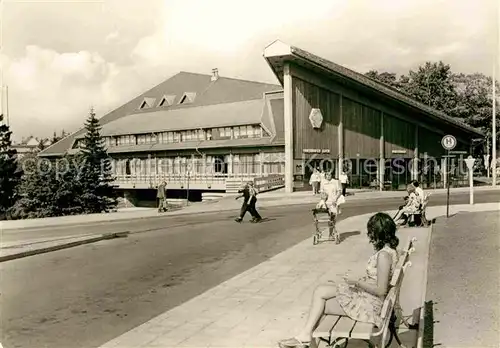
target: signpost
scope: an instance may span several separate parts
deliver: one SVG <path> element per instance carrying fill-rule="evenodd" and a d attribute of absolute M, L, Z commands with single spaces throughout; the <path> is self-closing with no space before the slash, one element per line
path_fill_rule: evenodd
<path fill-rule="evenodd" d="M 468 156 L 467 160 L 466 158 L 465 160 L 467 167 L 469 170 L 469 178 L 470 198 L 470 205 L 472 205 L 474 204 L 473 197 L 473 170 L 475 162 L 475 160 L 472 156 Z"/>
<path fill-rule="evenodd" d="M 449 216 L 449 201 L 450 183 L 450 179 L 448 175 L 448 169 L 451 165 L 452 164 L 448 165 L 448 158 L 450 158 L 450 151 L 454 149 L 456 147 L 457 143 L 457 142 L 456 138 L 452 135 L 446 135 L 442 138 L 441 143 L 443 147 L 447 152 L 446 161 L 445 159 L 446 165 L 446 169 L 444 172 L 444 174 L 447 179 L 447 219 Z"/>

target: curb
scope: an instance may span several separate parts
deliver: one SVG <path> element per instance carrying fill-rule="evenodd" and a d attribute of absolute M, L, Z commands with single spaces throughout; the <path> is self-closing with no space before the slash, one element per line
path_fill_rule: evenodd
<path fill-rule="evenodd" d="M 434 225 L 434 223 L 431 223 L 430 228 L 427 244 L 428 255 L 425 259 L 424 270 L 424 278 L 426 282 L 422 295 L 421 302 L 421 306 L 419 316 L 418 328 L 417 337 L 417 348 L 424 348 L 425 321 L 426 305 L 425 303 L 426 301 L 427 284 L 428 280 L 427 278 L 429 262 L 430 254 L 430 247 Z"/>
<path fill-rule="evenodd" d="M 48 247 L 41 248 L 27 251 L 23 251 L 15 254 L 12 254 L 0 257 L 0 263 L 8 261 L 31 256 L 50 252 L 65 249 L 87 244 L 89 244 L 104 240 L 127 237 L 130 232 L 119 232 L 106 234 L 100 236 L 88 238 L 77 241 L 59 244 Z"/>

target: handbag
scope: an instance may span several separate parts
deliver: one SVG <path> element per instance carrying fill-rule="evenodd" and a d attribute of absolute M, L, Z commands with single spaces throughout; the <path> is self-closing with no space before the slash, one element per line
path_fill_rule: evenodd
<path fill-rule="evenodd" d="M 337 203 L 337 205 L 343 204 L 345 203 L 345 199 L 344 195 L 342 195 L 338 198 Z"/>

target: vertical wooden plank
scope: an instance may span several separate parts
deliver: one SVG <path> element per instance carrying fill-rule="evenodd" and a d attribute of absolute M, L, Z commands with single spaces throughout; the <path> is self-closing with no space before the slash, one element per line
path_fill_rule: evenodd
<path fill-rule="evenodd" d="M 338 159 L 337 178 L 341 177 L 340 176 L 340 172 L 343 168 L 344 150 L 344 135 L 343 114 L 343 96 L 344 95 L 340 94 L 339 105 L 339 114 L 338 135 Z"/>
<path fill-rule="evenodd" d="M 380 191 L 382 191 L 384 187 L 385 175 L 385 155 L 384 126 L 384 120 L 385 116 L 384 112 L 380 112 L 380 120 L 379 141 L 379 169 L 380 167 L 379 174 L 379 187 Z"/>
<path fill-rule="evenodd" d="M 285 63 L 284 68 L 284 122 L 285 144 L 285 192 L 289 193 L 293 193 L 293 169 L 294 151 L 293 144 L 294 140 L 293 133 L 294 132 L 293 125 L 293 113 L 294 113 L 292 101 L 293 97 L 293 90 L 292 77 L 289 63 Z"/>
<path fill-rule="evenodd" d="M 419 144 L 418 140 L 419 128 L 416 124 L 414 127 L 414 149 L 412 171 L 413 180 L 418 180 L 418 171 L 419 167 L 418 165 L 419 149 L 418 151 Z"/>

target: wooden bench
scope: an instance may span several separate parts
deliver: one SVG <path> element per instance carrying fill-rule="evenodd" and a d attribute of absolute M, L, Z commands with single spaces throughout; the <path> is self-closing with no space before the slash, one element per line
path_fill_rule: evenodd
<path fill-rule="evenodd" d="M 415 250 L 414 244 L 417 238 L 411 238 L 407 242 L 403 249 L 390 282 L 390 289 L 383 303 L 381 314 L 383 324 L 381 328 L 376 327 L 375 324 L 359 322 L 346 316 L 332 315 L 324 315 L 313 333 L 313 340 L 312 344 L 318 347 L 321 342 L 326 342 L 329 347 L 346 347 L 350 340 L 362 340 L 367 343 L 369 347 L 388 347 L 394 337 L 400 346 L 402 345 L 397 333 L 396 322 L 398 318 L 396 314 L 399 308 L 399 294 L 405 271 L 407 267 L 411 266 L 410 256 Z M 344 340 L 343 344 L 339 343 Z"/>
<path fill-rule="evenodd" d="M 410 226 L 420 227 L 424 227 L 429 225 L 429 222 L 426 217 L 426 208 L 428 204 L 431 193 L 427 193 L 429 194 L 426 194 L 424 199 L 417 212 L 412 214 L 409 214 L 408 225 Z"/>

